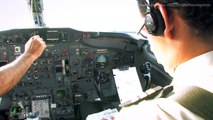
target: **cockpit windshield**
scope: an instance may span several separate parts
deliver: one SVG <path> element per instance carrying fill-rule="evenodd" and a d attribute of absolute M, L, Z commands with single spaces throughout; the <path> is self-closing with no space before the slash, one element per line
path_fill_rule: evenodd
<path fill-rule="evenodd" d="M 78 30 L 91 31 L 118 32 L 135 32 L 140 29 L 141 19 L 139 11 L 137 7 L 137 0 L 41 0 L 43 5 L 43 16 L 46 27 L 66 27 L 76 29 Z M 30 28 L 35 27 L 34 24 L 32 15 L 28 3 L 29 0 L 21 0 L 17 1 L 11 0 L 1 0 L 0 9 L 1 19 L 0 26 L 0 30 L 14 29 L 19 28 Z"/>

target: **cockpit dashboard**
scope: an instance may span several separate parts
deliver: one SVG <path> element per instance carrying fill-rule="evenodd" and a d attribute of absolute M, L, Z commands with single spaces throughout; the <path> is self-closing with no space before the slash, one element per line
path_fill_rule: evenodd
<path fill-rule="evenodd" d="M 142 87 L 143 91 L 151 87 L 168 85 L 171 81 L 171 77 L 166 73 L 161 65 L 157 63 L 155 58 L 149 47 L 149 43 L 145 40 L 136 38 L 126 33 L 110 32 L 98 32 L 80 31 L 69 28 L 34 28 L 32 29 L 14 29 L 0 32 L 0 65 L 2 66 L 11 62 L 21 55 L 24 51 L 24 46 L 27 40 L 33 35 L 38 35 L 43 38 L 47 45 L 46 49 L 43 53 L 31 66 L 27 71 L 20 82 L 10 91 L 1 97 L 0 108 L 0 113 L 5 119 L 16 120 L 30 118 L 40 115 L 38 116 L 43 120 L 84 120 L 87 115 L 96 112 L 110 108 L 116 108 L 120 102 L 112 69 L 127 70 L 131 67 L 135 67 Z M 128 79 L 131 83 L 131 75 Z M 89 103 L 93 105 L 93 107 L 87 104 Z M 96 111 L 91 110 L 94 107 Z M 87 110 L 84 108 L 91 108 L 92 108 Z"/>

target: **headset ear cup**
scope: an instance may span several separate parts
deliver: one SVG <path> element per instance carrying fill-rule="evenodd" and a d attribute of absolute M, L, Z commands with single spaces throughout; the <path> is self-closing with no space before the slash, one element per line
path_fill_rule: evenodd
<path fill-rule="evenodd" d="M 145 21 L 145 26 L 149 34 L 154 34 L 156 30 L 156 23 L 157 25 L 156 20 L 155 16 L 152 16 L 154 15 L 150 12 L 148 12 L 147 14 L 146 12 Z"/>
<path fill-rule="evenodd" d="M 158 10 L 153 10 L 150 12 L 146 13 L 145 18 L 145 26 L 149 34 L 156 35 L 156 36 L 163 35 L 164 30 L 165 28 L 165 24 L 161 14 Z"/>

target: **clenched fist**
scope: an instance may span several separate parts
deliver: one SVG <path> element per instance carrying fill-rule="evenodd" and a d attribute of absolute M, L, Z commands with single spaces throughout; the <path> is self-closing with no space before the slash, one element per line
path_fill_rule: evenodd
<path fill-rule="evenodd" d="M 31 55 L 32 55 L 33 58 L 36 59 L 41 55 L 46 47 L 46 44 L 43 40 L 39 35 L 36 35 L 34 36 L 29 39 L 25 45 L 25 53 Z"/>

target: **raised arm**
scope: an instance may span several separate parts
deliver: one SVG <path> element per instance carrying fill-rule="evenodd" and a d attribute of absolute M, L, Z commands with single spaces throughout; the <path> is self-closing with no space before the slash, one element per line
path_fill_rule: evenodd
<path fill-rule="evenodd" d="M 0 67 L 0 96 L 4 94 L 13 88 L 21 79 L 31 65 L 42 53 L 46 47 L 46 45 L 42 38 L 41 38 L 38 36 L 34 36 L 30 38 L 25 45 L 25 50 L 23 54 L 21 55 L 16 59 L 12 62 L 4 66 Z"/>

